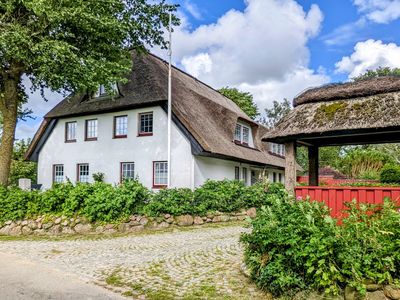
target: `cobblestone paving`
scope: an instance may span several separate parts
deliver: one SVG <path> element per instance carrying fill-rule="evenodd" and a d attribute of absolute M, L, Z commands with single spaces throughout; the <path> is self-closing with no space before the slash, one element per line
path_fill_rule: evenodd
<path fill-rule="evenodd" d="M 46 240 L 20 241 L 6 241 L 0 242 L 0 252 L 6 252 L 15 254 L 51 265 L 65 271 L 77 274 L 83 278 L 91 280 L 130 297 L 144 299 L 266 299 L 265 295 L 259 292 L 240 272 L 240 267 L 242 260 L 242 250 L 238 240 L 241 233 L 247 229 L 236 225 L 213 228 L 203 228 L 154 234 L 96 239 L 83 239 L 54 241 Z"/>

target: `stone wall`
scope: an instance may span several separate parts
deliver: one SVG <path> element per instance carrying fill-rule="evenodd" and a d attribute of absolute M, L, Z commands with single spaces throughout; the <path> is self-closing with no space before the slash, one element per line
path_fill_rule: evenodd
<path fill-rule="evenodd" d="M 128 233 L 139 232 L 145 229 L 163 229 L 173 227 L 177 227 L 208 224 L 243 220 L 247 217 L 255 217 L 256 212 L 255 208 L 248 209 L 250 210 L 227 214 L 219 213 L 208 214 L 207 216 L 194 216 L 190 215 L 174 216 L 167 214 L 154 218 L 138 215 L 131 216 L 127 222 L 116 224 L 105 224 L 91 223 L 82 217 L 74 217 L 72 218 L 63 216 L 57 217 L 42 216 L 32 220 L 8 221 L 0 226 L 0 235 L 18 236 L 39 235 L 47 235 L 51 236 L 60 235 L 89 234 L 101 234 Z"/>

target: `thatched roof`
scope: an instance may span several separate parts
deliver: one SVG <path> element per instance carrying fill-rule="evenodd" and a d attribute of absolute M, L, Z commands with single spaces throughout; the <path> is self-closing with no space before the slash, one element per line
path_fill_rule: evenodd
<path fill-rule="evenodd" d="M 266 133 L 267 129 L 249 118 L 235 103 L 207 85 L 177 68 L 172 69 L 172 91 L 173 99 L 172 106 L 173 114 L 201 147 L 202 151 L 201 155 L 221 157 L 263 165 L 268 165 L 284 167 L 284 159 L 269 154 L 266 148 L 266 144 L 261 142 L 261 137 Z M 128 78 L 128 83 L 118 85 L 121 96 L 111 99 L 104 99 L 92 100 L 86 95 L 78 95 L 66 98 L 50 111 L 45 117 L 44 124 L 50 119 L 55 119 L 123 110 L 141 107 L 158 105 L 165 106 L 167 99 L 168 65 L 165 61 L 151 54 L 140 54 L 132 53 L 133 69 Z M 252 127 L 255 145 L 255 149 L 237 145 L 233 142 L 234 130 L 238 119 L 245 121 Z M 47 125 L 43 125 L 34 138 L 31 148 L 28 153 L 28 157 L 30 157 L 43 134 Z"/>
<path fill-rule="evenodd" d="M 313 140 L 320 139 L 321 144 L 323 144 L 322 138 L 346 136 L 352 135 L 384 132 L 400 129 L 400 77 L 388 76 L 341 84 L 328 85 L 308 90 L 294 99 L 295 108 L 277 124 L 275 128 L 264 135 L 263 140 L 282 142 L 306 139 Z M 351 144 L 351 138 L 347 137 L 346 143 Z"/>

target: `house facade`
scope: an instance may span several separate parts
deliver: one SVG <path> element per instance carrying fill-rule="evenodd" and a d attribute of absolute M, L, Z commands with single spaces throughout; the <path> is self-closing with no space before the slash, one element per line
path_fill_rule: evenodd
<path fill-rule="evenodd" d="M 117 184 L 126 179 L 136 178 L 148 188 L 155 189 L 166 187 L 168 174 L 167 149 L 167 64 L 162 60 L 150 54 L 140 54 L 132 53 L 133 69 L 126 84 L 114 85 L 115 93 L 108 95 L 102 86 L 96 94 L 74 95 L 65 99 L 47 114 L 28 151 L 27 158 L 38 162 L 38 182 L 44 188 L 49 188 L 54 183 L 69 181 L 73 182 L 93 182 L 93 174 L 103 173 L 105 182 Z M 264 177 L 268 177 L 270 181 L 284 182 L 284 153 L 280 145 L 261 142 L 261 136 L 267 131 L 264 127 L 250 119 L 230 100 L 208 86 L 178 69 L 174 67 L 173 74 L 171 153 L 171 187 L 181 187 L 194 188 L 201 185 L 208 179 L 220 180 L 227 179 L 241 180 L 249 185 Z"/>

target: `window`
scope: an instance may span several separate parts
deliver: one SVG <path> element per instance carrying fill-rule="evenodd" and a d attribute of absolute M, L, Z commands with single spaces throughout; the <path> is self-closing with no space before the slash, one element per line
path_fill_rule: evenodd
<path fill-rule="evenodd" d="M 239 143 L 247 146 L 249 145 L 250 129 L 250 128 L 244 125 L 240 124 L 236 124 L 235 131 L 234 141 L 237 143 Z"/>
<path fill-rule="evenodd" d="M 89 182 L 89 164 L 78 164 L 77 167 L 77 181 L 80 182 L 85 183 Z"/>
<path fill-rule="evenodd" d="M 132 162 L 122 162 L 121 165 L 121 182 L 125 180 L 134 179 L 134 163 Z"/>
<path fill-rule="evenodd" d="M 85 123 L 85 141 L 93 141 L 97 140 L 98 132 L 98 123 L 97 119 L 92 119 L 90 120 L 86 120 Z"/>
<path fill-rule="evenodd" d="M 128 125 L 128 118 L 125 114 L 125 116 L 118 116 L 114 117 L 114 138 L 125 138 L 127 137 Z"/>
<path fill-rule="evenodd" d="M 64 180 L 64 165 L 60 164 L 56 164 L 58 165 L 53 165 L 53 183 L 62 183 Z"/>
<path fill-rule="evenodd" d="M 118 94 L 118 87 L 116 83 L 115 83 L 111 85 L 111 91 L 109 91 L 107 92 L 105 85 L 100 85 L 98 89 L 95 93 L 94 96 L 95 98 L 107 96 L 111 95 Z"/>
<path fill-rule="evenodd" d="M 76 142 L 76 134 L 77 122 L 73 121 L 75 122 L 66 122 L 65 133 L 65 142 Z"/>
<path fill-rule="evenodd" d="M 243 167 L 242 170 L 242 179 L 245 185 L 247 185 L 248 179 L 248 175 L 247 168 Z"/>
<path fill-rule="evenodd" d="M 282 175 L 280 172 L 278 175 L 279 181 L 279 183 L 282 183 Z"/>
<path fill-rule="evenodd" d="M 235 169 L 235 180 L 239 181 L 240 179 L 240 168 L 236 166 Z"/>
<path fill-rule="evenodd" d="M 277 179 L 276 172 L 273 172 L 273 182 L 276 183 L 277 181 Z"/>
<path fill-rule="evenodd" d="M 138 135 L 141 136 L 148 136 L 153 134 L 153 113 L 151 112 L 147 113 L 140 113 L 139 116 L 139 130 Z"/>
<path fill-rule="evenodd" d="M 167 186 L 168 182 L 168 163 L 164 161 L 159 161 L 161 162 L 153 162 L 153 187 L 163 187 Z"/>
<path fill-rule="evenodd" d="M 282 144 L 270 143 L 270 152 L 277 155 L 285 157 L 285 146 Z"/>

